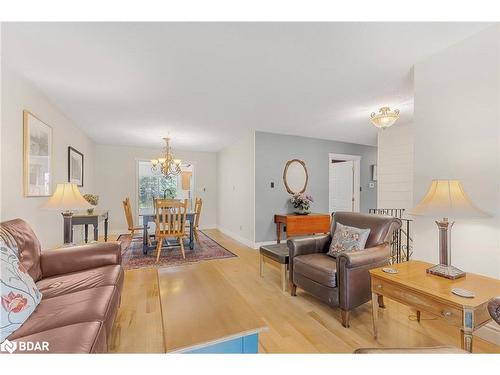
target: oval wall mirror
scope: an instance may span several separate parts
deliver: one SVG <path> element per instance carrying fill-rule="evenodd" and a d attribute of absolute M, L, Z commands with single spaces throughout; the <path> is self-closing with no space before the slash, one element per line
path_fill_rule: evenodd
<path fill-rule="evenodd" d="M 305 164 L 302 160 L 294 159 L 288 161 L 285 166 L 283 174 L 283 179 L 287 192 L 291 194 L 304 193 L 306 189 L 308 181 L 308 174 L 307 169 Z"/>

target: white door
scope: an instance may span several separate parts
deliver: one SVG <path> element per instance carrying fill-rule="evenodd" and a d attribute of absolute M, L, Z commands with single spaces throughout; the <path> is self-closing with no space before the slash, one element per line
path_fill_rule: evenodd
<path fill-rule="evenodd" d="M 329 201 L 330 213 L 338 211 L 347 211 L 351 212 L 354 211 L 354 161 L 352 160 L 333 162 L 330 163 L 329 178 Z"/>

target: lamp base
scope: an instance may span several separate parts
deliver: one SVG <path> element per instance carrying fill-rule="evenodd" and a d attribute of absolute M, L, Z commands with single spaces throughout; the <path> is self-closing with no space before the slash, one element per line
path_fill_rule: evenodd
<path fill-rule="evenodd" d="M 465 272 L 453 266 L 444 264 L 439 264 L 434 266 L 427 269 L 426 272 L 437 276 L 444 277 L 450 279 L 457 279 L 465 276 L 466 274 Z"/>

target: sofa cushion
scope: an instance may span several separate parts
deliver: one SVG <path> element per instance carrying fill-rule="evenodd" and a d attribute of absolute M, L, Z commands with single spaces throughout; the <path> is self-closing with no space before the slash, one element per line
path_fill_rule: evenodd
<path fill-rule="evenodd" d="M 55 328 L 16 339 L 12 341 L 17 343 L 17 350 L 13 353 L 47 353 L 51 354 L 58 353 L 105 353 L 107 350 L 107 344 L 106 333 L 103 322 L 91 322 L 79 323 Z M 40 343 L 41 346 L 43 342 L 48 342 L 48 351 L 20 351 L 20 342 L 25 342 Z"/>
<path fill-rule="evenodd" d="M 336 263 L 335 259 L 323 253 L 315 253 L 313 254 L 301 255 L 293 258 L 293 267 L 294 273 L 298 273 L 305 277 L 323 285 L 333 288 L 337 286 Z"/>
<path fill-rule="evenodd" d="M 115 315 L 118 308 L 120 295 L 116 286 L 103 286 L 101 287 L 93 288 L 42 300 L 37 309 L 23 325 L 8 338 L 10 340 L 55 328 L 78 323 L 97 321 L 103 322 L 108 334 L 110 333 Z"/>
<path fill-rule="evenodd" d="M 29 225 L 24 221 L 20 219 L 14 219 L 0 224 L 0 233 L 4 232 L 2 236 L 14 238 L 17 246 L 18 257 L 21 263 L 35 282 L 41 278 L 42 274 L 40 264 L 40 260 L 41 246 L 35 234 Z"/>
<path fill-rule="evenodd" d="M 0 275 L 1 279 L 0 286 L 0 343 L 4 341 L 7 337 L 20 328 L 33 313 L 39 304 L 42 298 L 42 294 L 40 293 L 33 280 L 19 260 L 15 251 L 10 247 L 0 237 Z"/>
<path fill-rule="evenodd" d="M 87 289 L 103 286 L 117 286 L 120 291 L 123 284 L 123 271 L 120 265 L 110 265 L 108 266 L 100 267 L 83 271 L 69 273 L 50 277 L 39 280 L 36 284 L 43 295 L 44 298 L 50 298 Z"/>
<path fill-rule="evenodd" d="M 338 253 L 344 252 L 348 252 L 361 250 L 365 248 L 365 245 L 371 229 L 362 229 L 341 224 L 337 223 L 332 239 L 329 250 L 327 254 L 331 256 L 336 257 Z"/>

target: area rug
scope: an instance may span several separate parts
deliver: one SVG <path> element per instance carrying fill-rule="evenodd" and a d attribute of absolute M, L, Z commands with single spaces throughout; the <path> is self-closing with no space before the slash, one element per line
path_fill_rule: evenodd
<path fill-rule="evenodd" d="M 122 265 L 124 269 L 133 269 L 149 267 L 157 268 L 175 266 L 209 260 L 236 257 L 236 255 L 223 247 L 201 231 L 198 231 L 199 242 L 195 242 L 194 248 L 192 251 L 186 243 L 185 250 L 186 259 L 183 259 L 180 247 L 176 246 L 162 248 L 161 254 L 158 263 L 156 263 L 156 249 L 151 248 L 145 256 L 143 253 L 143 247 L 142 238 L 137 237 L 132 239 L 129 234 L 123 234 L 118 237 L 117 241 L 121 243 L 122 247 Z"/>

